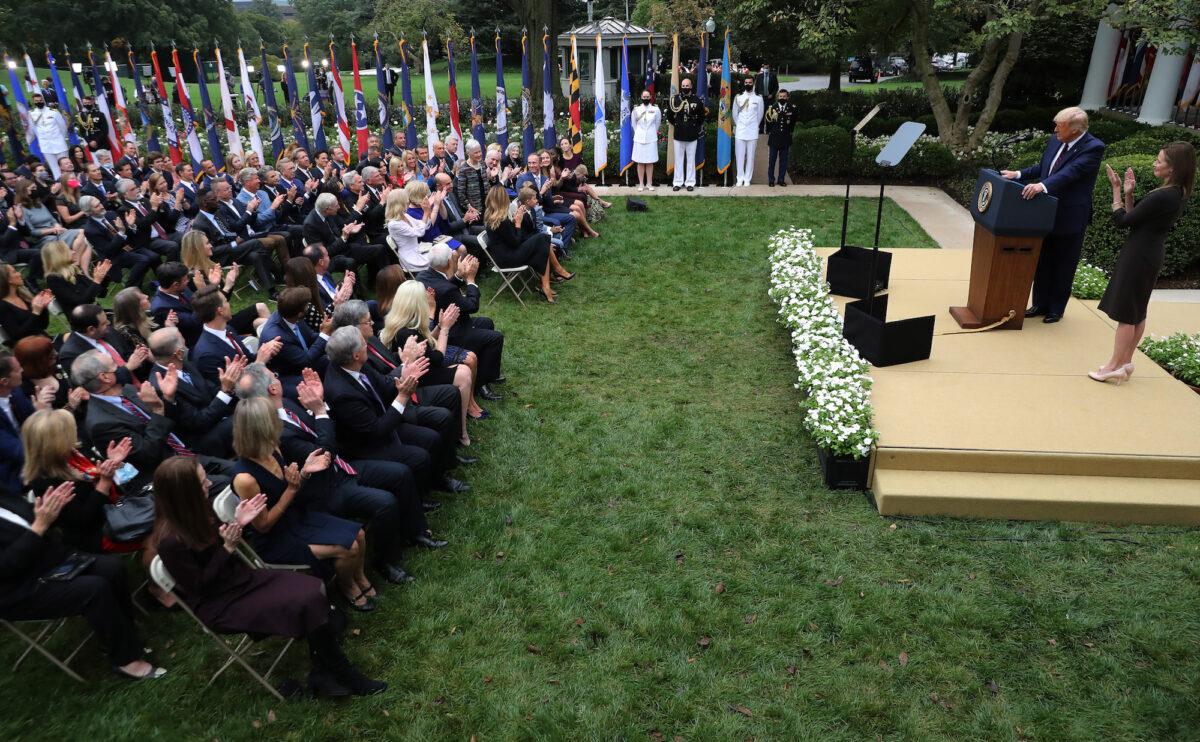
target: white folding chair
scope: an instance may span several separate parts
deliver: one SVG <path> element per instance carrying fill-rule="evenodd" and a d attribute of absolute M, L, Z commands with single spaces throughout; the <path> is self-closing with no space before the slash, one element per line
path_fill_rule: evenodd
<path fill-rule="evenodd" d="M 399 262 L 399 251 L 392 236 L 390 234 L 385 237 L 385 241 L 387 245 L 392 251 Z M 413 280 L 416 274 L 408 270 L 403 265 L 402 260 L 399 265 L 406 280 Z"/>
<path fill-rule="evenodd" d="M 264 561 L 247 541 L 244 537 L 238 544 L 238 553 L 247 564 L 253 568 L 260 569 L 277 569 L 295 571 L 304 571 L 309 569 L 308 565 L 271 564 Z M 236 509 L 240 500 L 228 485 L 213 500 L 213 506 L 214 512 L 222 523 L 232 523 L 236 518 Z"/>
<path fill-rule="evenodd" d="M 252 644 L 250 636 L 243 634 L 235 647 L 230 647 L 228 643 L 209 628 L 178 595 L 174 596 L 182 608 L 221 649 L 228 653 L 228 658 L 206 684 L 206 689 L 233 663 L 238 663 L 273 696 L 283 702 L 283 697 L 267 680 L 295 640 L 289 638 L 264 675 L 259 673 L 245 660 L 245 654 Z M 165 594 L 172 595 L 176 583 L 162 562 L 161 557 L 156 555 L 150 566 L 151 579 Z"/>
<path fill-rule="evenodd" d="M 501 285 L 494 295 L 487 301 L 488 306 L 493 301 L 507 288 L 522 306 L 525 306 L 520 294 L 530 290 L 525 274 L 526 272 L 533 273 L 533 269 L 528 265 L 506 268 L 500 267 L 496 262 L 488 249 L 486 233 L 480 233 L 477 237 L 481 249 L 491 264 L 492 269 L 501 279 Z"/>
<path fill-rule="evenodd" d="M 28 645 L 24 652 L 19 656 L 12 666 L 14 672 L 30 653 L 36 651 L 44 656 L 71 678 L 80 682 L 86 682 L 78 674 L 69 667 L 69 662 L 73 659 L 92 636 L 91 630 L 65 659 L 60 659 L 47 648 L 44 643 L 49 641 L 67 622 L 67 618 L 39 621 L 18 621 L 0 620 L 0 623 L 9 629 Z M 41 626 L 36 635 L 30 636 L 17 627 L 15 623 L 21 623 Z"/>

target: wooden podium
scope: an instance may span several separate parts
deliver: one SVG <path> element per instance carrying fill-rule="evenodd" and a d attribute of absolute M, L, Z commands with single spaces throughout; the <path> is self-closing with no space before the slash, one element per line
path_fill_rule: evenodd
<path fill-rule="evenodd" d="M 980 172 L 971 205 L 975 226 L 967 306 L 952 306 L 949 310 L 956 322 L 965 329 L 976 329 L 1004 321 L 998 327 L 1004 329 L 1021 329 L 1044 235 L 1052 229 L 1057 205 L 1056 198 L 1043 194 L 1028 200 L 1021 197 L 1022 184 L 1004 178 L 993 170 L 984 169 Z"/>

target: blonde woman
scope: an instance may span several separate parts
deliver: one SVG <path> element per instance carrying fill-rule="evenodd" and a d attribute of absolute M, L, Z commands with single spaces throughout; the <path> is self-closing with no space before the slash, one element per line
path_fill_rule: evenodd
<path fill-rule="evenodd" d="M 566 272 L 558 262 L 551 247 L 551 235 L 538 231 L 533 212 L 537 199 L 536 192 L 529 188 L 522 190 L 524 200 L 519 202 L 510 219 L 509 214 L 509 201 L 507 193 L 502 186 L 495 186 L 488 193 L 485 203 L 484 216 L 489 254 L 500 267 L 528 266 L 541 276 L 541 289 L 536 289 L 548 303 L 555 303 L 555 295 L 551 287 L 551 274 L 565 281 L 573 278 L 575 274 Z"/>
<path fill-rule="evenodd" d="M 232 264 L 222 278 L 222 267 L 212 259 L 212 246 L 207 236 L 198 230 L 190 230 L 184 234 L 181 244 L 181 261 L 192 273 L 191 283 L 193 292 L 208 284 L 217 284 L 224 295 L 229 298 L 239 276 L 240 266 L 236 263 Z M 241 310 L 235 314 L 230 324 L 239 334 L 246 335 L 253 334 L 256 328 L 263 324 L 270 315 L 270 308 L 264 302 L 258 302 L 251 306 Z"/>
<path fill-rule="evenodd" d="M 471 445 L 466 422 L 469 410 L 478 408 L 473 399 L 473 376 L 466 364 L 450 365 L 446 363 L 449 329 L 458 320 L 459 308 L 452 304 L 441 312 L 432 331 L 429 305 L 424 284 L 414 279 L 403 283 L 396 292 L 385 318 L 380 338 L 384 345 L 399 355 L 411 338 L 423 345 L 423 354 L 429 362 L 429 370 L 419 381 L 420 386 L 452 383 L 459 390 L 461 401 L 461 420 L 460 445 Z"/>
<path fill-rule="evenodd" d="M 234 416 L 233 447 L 238 457 L 234 467 L 233 491 L 245 502 L 261 494 L 266 495 L 266 507 L 249 523 L 248 540 L 265 561 L 275 563 L 310 564 L 319 575 L 327 571 L 326 561 L 331 559 L 340 592 L 354 610 L 364 612 L 373 611 L 376 592 L 364 574 L 365 536 L 359 524 L 305 507 L 301 493 L 311 476 L 329 468 L 332 458 L 330 453 L 318 448 L 309 454 L 303 466 L 286 465 L 279 450 L 282 422 L 270 398 L 258 397 L 239 401 Z"/>
<path fill-rule="evenodd" d="M 440 189 L 436 192 L 431 191 L 429 183 L 424 180 L 414 180 L 404 187 L 410 201 L 407 212 L 410 217 L 425 221 L 428 225 L 422 241 L 428 243 L 444 243 L 457 252 L 460 258 L 468 254 L 465 245 L 449 235 L 445 198 L 449 190 Z M 424 214 L 424 206 L 427 202 L 429 206 L 428 214 Z"/>
<path fill-rule="evenodd" d="M 40 249 L 47 287 L 51 290 L 64 314 L 69 314 L 77 305 L 94 303 L 100 294 L 112 264 L 106 259 L 96 265 L 90 278 L 81 270 L 78 261 L 77 252 L 73 252 L 63 241 L 51 241 Z M 86 243 L 81 232 L 75 241 Z"/>
<path fill-rule="evenodd" d="M 393 188 L 388 194 L 385 204 L 385 220 L 388 233 L 401 267 L 409 273 L 415 273 L 429 267 L 428 257 L 422 253 L 419 246 L 436 214 L 432 205 L 432 199 L 428 196 L 418 204 L 421 210 L 420 217 L 412 217 L 408 212 L 410 204 L 409 192 L 406 188 Z M 412 181 L 409 185 L 414 185 L 419 181 Z"/>

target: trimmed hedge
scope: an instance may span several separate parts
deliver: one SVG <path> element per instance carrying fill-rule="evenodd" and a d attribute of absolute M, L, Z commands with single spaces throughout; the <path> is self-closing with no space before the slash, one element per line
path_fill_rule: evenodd
<path fill-rule="evenodd" d="M 1111 273 L 1115 267 L 1117 255 L 1124 243 L 1128 231 L 1115 228 L 1111 219 L 1112 190 L 1102 166 L 1093 194 L 1094 218 L 1085 235 L 1083 254 L 1084 260 Z M 1166 239 L 1162 276 L 1178 274 L 1200 259 L 1200 200 L 1200 195 L 1194 192 Z M 1156 155 L 1126 155 L 1121 157 L 1106 158 L 1105 162 L 1122 175 L 1127 167 L 1133 167 L 1137 182 L 1135 197 L 1139 199 L 1158 186 L 1159 182 L 1153 173 L 1153 163 Z"/>
<path fill-rule="evenodd" d="M 790 163 L 793 171 L 807 177 L 833 177 L 845 175 L 847 164 L 851 159 L 851 136 L 847 130 L 835 125 L 824 125 L 807 128 L 798 128 L 794 131 Z"/>
<path fill-rule="evenodd" d="M 1133 154 L 1140 154 L 1156 156 L 1159 150 L 1166 144 L 1177 141 L 1186 141 L 1200 148 L 1200 136 L 1182 129 L 1171 127 L 1143 129 L 1133 135 L 1115 142 L 1106 147 L 1105 157 L 1117 157 Z"/>

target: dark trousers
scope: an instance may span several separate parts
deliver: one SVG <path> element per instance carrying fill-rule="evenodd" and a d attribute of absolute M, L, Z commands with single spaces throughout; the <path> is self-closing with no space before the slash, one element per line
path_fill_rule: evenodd
<path fill-rule="evenodd" d="M 16 248 L 3 253 L 0 257 L 4 262 L 11 264 L 28 264 L 29 278 L 35 285 L 41 283 L 44 273 L 40 250 L 29 248 Z"/>
<path fill-rule="evenodd" d="M 394 260 L 394 252 L 382 244 L 372 244 L 354 242 L 346 244 L 337 251 L 336 256 L 331 250 L 330 255 L 331 259 L 336 257 L 344 260 L 338 262 L 330 260 L 334 270 L 340 269 L 345 270 L 346 263 L 344 259 L 348 258 L 353 261 L 353 267 L 361 277 L 362 272 L 359 266 L 365 266 L 369 286 L 374 286 L 376 276 L 380 270 Z"/>
<path fill-rule="evenodd" d="M 478 360 L 478 370 L 475 381 L 476 392 L 483 385 L 491 382 L 500 377 L 504 337 L 502 333 L 495 330 L 493 321 L 488 317 L 476 316 L 467 321 L 456 324 L 449 338 L 449 344 L 465 348 L 475 353 Z"/>
<path fill-rule="evenodd" d="M 180 261 L 181 245 L 178 243 L 168 239 L 153 238 L 149 244 L 149 249 L 158 255 L 162 257 L 164 261 Z"/>
<path fill-rule="evenodd" d="M 431 454 L 435 467 L 442 473 L 454 467 L 456 463 L 455 454 L 459 439 L 461 420 L 461 398 L 456 387 L 452 385 L 434 385 L 418 389 L 418 399 L 422 401 L 416 408 L 418 422 L 420 426 L 433 430 L 438 434 L 439 442 Z"/>
<path fill-rule="evenodd" d="M 768 146 L 768 158 L 769 158 L 767 175 L 769 183 L 784 183 L 786 174 L 789 152 L 789 147 L 780 147 Z M 775 168 L 778 161 L 778 169 Z"/>
<path fill-rule="evenodd" d="M 127 271 L 125 275 L 125 287 L 140 287 L 147 271 L 159 265 L 161 256 L 148 248 L 141 249 L 119 250 L 115 255 L 101 256 L 102 260 L 106 258 L 112 260 L 112 268 L 102 284 L 101 295 L 104 295 L 109 283 L 120 276 L 122 270 Z"/>
<path fill-rule="evenodd" d="M 143 645 L 133 621 L 133 611 L 123 563 L 117 556 L 95 555 L 97 561 L 70 581 L 48 581 L 39 583 L 28 600 L 4 610 L 3 617 L 12 620 L 37 620 L 82 615 L 106 648 L 110 662 L 116 666 L 122 666 L 141 658 Z"/>
<path fill-rule="evenodd" d="M 429 450 L 434 444 L 429 441 L 429 437 L 436 438 L 436 433 L 415 425 L 402 423 L 398 431 L 399 440 L 383 447 L 372 448 L 372 459 L 355 459 L 350 462 L 355 469 L 360 469 L 364 463 L 374 460 L 383 460 L 401 463 L 408 468 L 418 493 L 424 493 L 436 482 Z M 423 440 L 429 447 L 418 444 L 417 439 Z"/>
<path fill-rule="evenodd" d="M 365 524 L 377 562 L 388 562 L 398 558 L 403 546 L 428 528 L 411 470 L 400 462 L 369 460 L 361 460 L 353 464 L 357 472 L 355 477 L 344 476 L 333 490 L 330 499 L 323 508 L 332 514 L 358 521 Z"/>
<path fill-rule="evenodd" d="M 1080 257 L 1084 236 L 1083 232 L 1067 234 L 1049 234 L 1044 240 L 1039 257 L 1032 289 L 1032 306 L 1041 308 L 1048 314 L 1062 316 L 1071 295 L 1073 280 Z"/>

